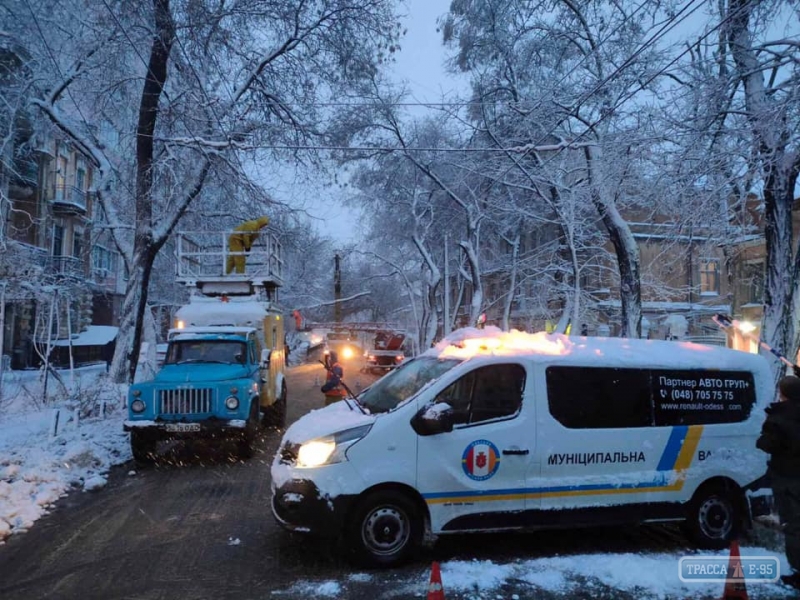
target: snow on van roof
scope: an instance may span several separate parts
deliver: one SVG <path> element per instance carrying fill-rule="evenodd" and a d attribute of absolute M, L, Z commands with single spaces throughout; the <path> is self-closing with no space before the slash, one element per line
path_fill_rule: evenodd
<path fill-rule="evenodd" d="M 725 369 L 738 370 L 769 369 L 765 357 L 731 349 L 679 341 L 647 340 L 627 338 L 579 337 L 540 332 L 531 334 L 515 330 L 505 332 L 496 327 L 487 327 L 486 329 L 466 328 L 456 330 L 425 353 L 429 357 L 466 359 L 477 356 L 525 356 L 533 359 L 583 364 L 600 363 L 606 367 L 644 365 L 684 369 Z"/>

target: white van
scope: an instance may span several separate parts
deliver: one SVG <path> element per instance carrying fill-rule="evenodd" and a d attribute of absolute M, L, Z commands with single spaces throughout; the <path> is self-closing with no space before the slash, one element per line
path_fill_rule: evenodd
<path fill-rule="evenodd" d="M 749 521 L 749 506 L 744 488 L 766 472 L 766 455 L 754 447 L 766 406 L 774 397 L 772 374 L 764 357 L 728 349 L 678 342 L 533 334 L 486 329 L 461 329 L 430 350 L 400 366 L 354 398 L 309 413 L 287 429 L 272 466 L 273 514 L 290 530 L 343 536 L 360 563 L 389 566 L 404 560 L 427 535 L 652 521 L 684 521 L 688 536 L 702 547 L 724 547 Z"/>

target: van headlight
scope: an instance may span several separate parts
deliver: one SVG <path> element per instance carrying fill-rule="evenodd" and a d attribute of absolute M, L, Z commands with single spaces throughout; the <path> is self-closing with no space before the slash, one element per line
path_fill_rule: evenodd
<path fill-rule="evenodd" d="M 131 403 L 130 407 L 132 412 L 136 413 L 140 413 L 144 411 L 146 406 L 143 400 L 137 398 Z"/>
<path fill-rule="evenodd" d="M 236 410 L 239 406 L 239 399 L 234 396 L 230 396 L 226 398 L 225 403 L 226 407 L 230 410 Z"/>
<path fill-rule="evenodd" d="M 362 426 L 342 431 L 332 435 L 307 441 L 301 445 L 298 451 L 296 467 L 301 468 L 312 468 L 337 463 L 346 460 L 346 450 L 365 436 L 370 431 L 372 424 Z"/>

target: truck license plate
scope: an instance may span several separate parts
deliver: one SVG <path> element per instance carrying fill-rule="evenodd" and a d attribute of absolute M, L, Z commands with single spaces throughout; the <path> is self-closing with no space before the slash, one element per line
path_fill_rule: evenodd
<path fill-rule="evenodd" d="M 195 432 L 200 431 L 200 423 L 175 423 L 173 424 L 166 424 L 165 429 L 169 432 Z"/>

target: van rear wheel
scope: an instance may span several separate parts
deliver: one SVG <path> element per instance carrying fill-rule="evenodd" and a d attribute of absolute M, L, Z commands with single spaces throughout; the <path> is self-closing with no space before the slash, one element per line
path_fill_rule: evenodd
<path fill-rule="evenodd" d="M 728 547 L 731 541 L 738 538 L 740 533 L 743 519 L 742 506 L 742 500 L 734 487 L 720 484 L 709 484 L 700 487 L 688 505 L 687 519 L 684 524 L 684 530 L 688 538 L 699 547 L 711 549 L 722 549 Z"/>
<path fill-rule="evenodd" d="M 416 504 L 406 495 L 396 490 L 380 490 L 367 495 L 357 504 L 346 533 L 348 544 L 353 554 L 354 563 L 369 567 L 386 567 L 399 565 L 408 559 L 415 548 L 421 543 L 423 526 Z"/>

